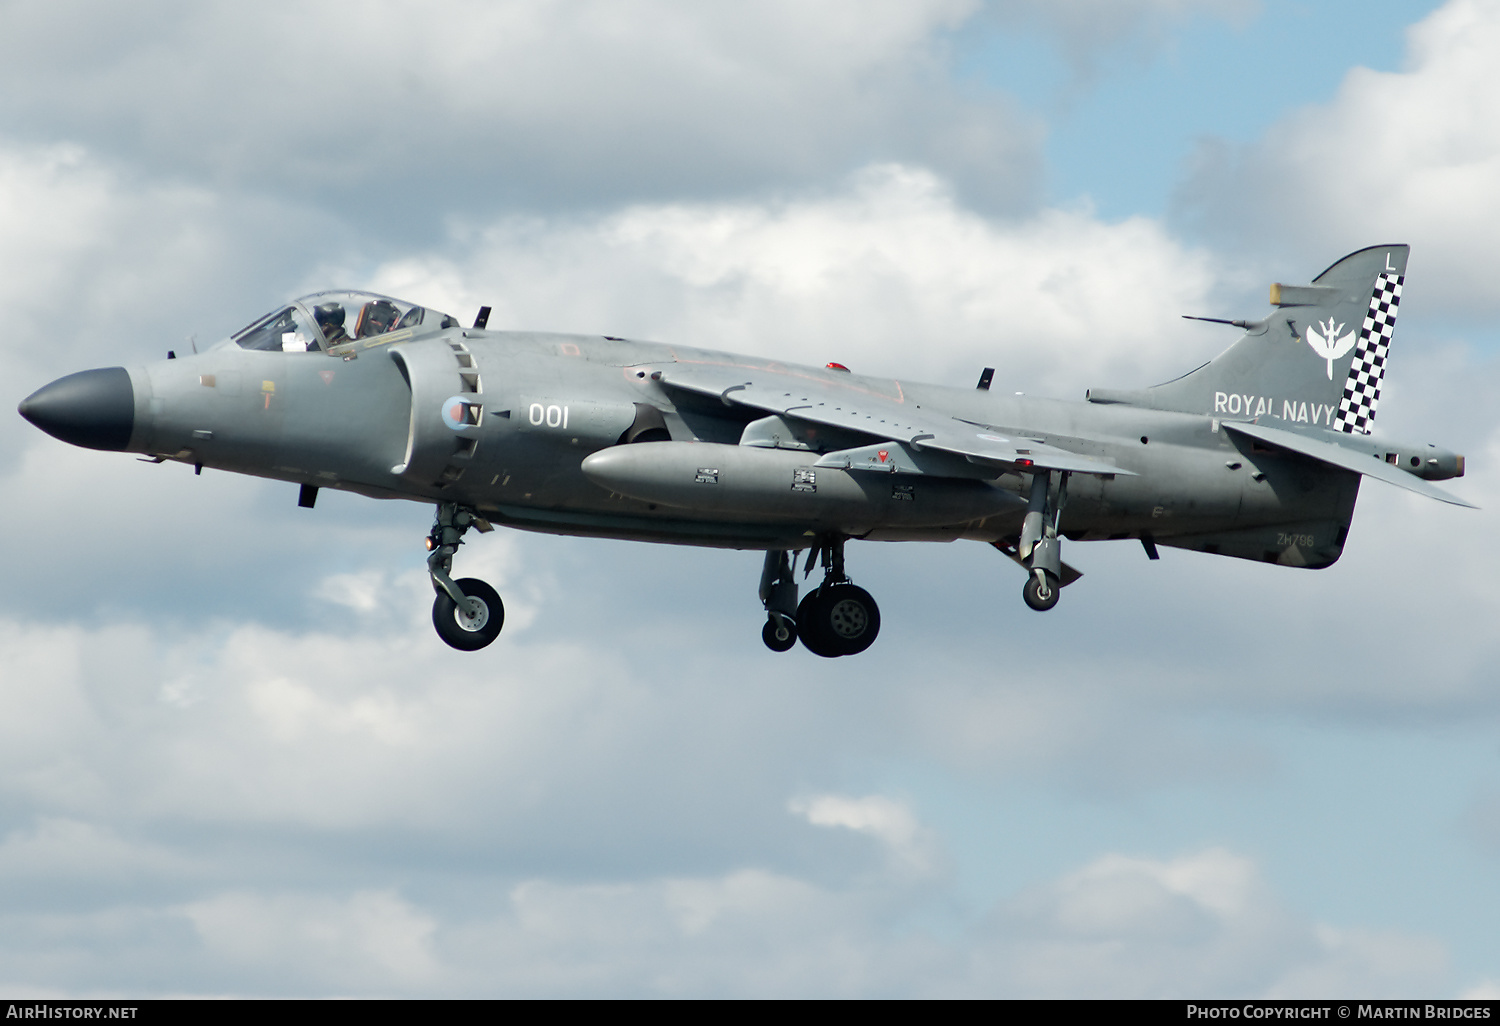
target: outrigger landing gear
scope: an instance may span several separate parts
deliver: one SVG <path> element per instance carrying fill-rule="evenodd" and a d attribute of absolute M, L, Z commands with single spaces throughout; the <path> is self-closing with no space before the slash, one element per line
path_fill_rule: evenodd
<path fill-rule="evenodd" d="M 489 524 L 474 511 L 451 503 L 439 503 L 434 524 L 427 541 L 431 554 L 428 559 L 429 572 L 436 595 L 432 611 L 434 625 L 440 638 L 449 645 L 462 651 L 473 651 L 487 646 L 498 636 L 504 624 L 504 607 L 499 595 L 481 579 L 465 578 L 455 582 L 449 575 L 453 558 L 467 530 L 472 526 L 483 532 L 490 530 Z"/>
<path fill-rule="evenodd" d="M 790 650 L 796 643 L 798 637 L 796 619 L 798 589 L 795 581 L 789 553 L 785 551 L 767 551 L 759 592 L 768 616 L 767 622 L 762 632 L 763 641 L 772 651 L 783 652 Z"/>
<path fill-rule="evenodd" d="M 833 537 L 822 541 L 818 547 L 810 551 L 806 571 L 810 572 L 815 558 L 821 556 L 825 575 L 823 583 L 805 596 L 797 607 L 796 623 L 803 645 L 815 654 L 827 658 L 856 654 L 865 650 L 876 640 L 880 625 L 880 614 L 874 599 L 867 591 L 852 584 L 844 573 L 843 538 Z"/>
<path fill-rule="evenodd" d="M 1058 527 L 1061 512 L 1066 503 L 1069 472 L 1058 472 L 1055 498 L 1052 489 L 1053 476 L 1051 472 L 1039 470 L 1033 473 L 1028 508 L 1017 549 L 1017 557 L 1030 573 L 1023 590 L 1023 600 L 1035 611 L 1046 611 L 1055 607 L 1060 597 L 1062 572 Z"/>

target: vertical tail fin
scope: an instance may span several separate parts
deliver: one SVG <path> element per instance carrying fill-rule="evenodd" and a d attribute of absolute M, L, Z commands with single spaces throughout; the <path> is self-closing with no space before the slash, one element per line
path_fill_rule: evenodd
<path fill-rule="evenodd" d="M 1349 433 L 1369 433 L 1378 405 L 1410 249 L 1403 244 L 1366 248 L 1342 258 L 1305 286 L 1272 285 L 1270 298 L 1275 310 L 1263 320 L 1247 325 L 1246 335 L 1212 361 L 1178 379 L 1140 391 L 1091 390 L 1088 397 L 1095 402 L 1119 402 L 1159 409 L 1251 419 L 1265 417 L 1320 426 Z"/>
<path fill-rule="evenodd" d="M 1391 261 L 1389 252 L 1384 267 L 1377 274 L 1349 369 L 1334 426 L 1338 431 L 1368 434 L 1378 406 L 1387 357 L 1393 333 L 1405 275 L 1406 247 L 1401 247 L 1400 261 Z M 1350 257 L 1329 269 L 1334 270 L 1354 258 Z"/>

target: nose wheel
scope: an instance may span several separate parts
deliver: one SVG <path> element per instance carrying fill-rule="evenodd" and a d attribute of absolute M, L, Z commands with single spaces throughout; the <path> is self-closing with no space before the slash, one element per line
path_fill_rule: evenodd
<path fill-rule="evenodd" d="M 484 581 L 472 578 L 465 578 L 454 582 L 467 601 L 461 605 L 445 591 L 439 591 L 434 601 L 432 613 L 433 623 L 440 638 L 453 648 L 465 651 L 473 651 L 488 646 L 499 634 L 504 624 L 504 607 L 499 595 Z"/>
<path fill-rule="evenodd" d="M 504 623 L 504 608 L 498 592 L 482 580 L 467 578 L 455 581 L 450 576 L 453 558 L 467 530 L 473 527 L 484 533 L 492 529 L 486 521 L 474 512 L 451 503 L 440 503 L 428 543 L 431 554 L 428 559 L 429 574 L 436 594 L 432 612 L 433 623 L 440 638 L 454 649 L 473 652 L 488 645 L 499 635 Z"/>

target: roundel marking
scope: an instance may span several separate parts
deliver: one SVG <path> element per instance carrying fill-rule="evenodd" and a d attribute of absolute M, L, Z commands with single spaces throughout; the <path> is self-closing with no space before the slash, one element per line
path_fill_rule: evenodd
<path fill-rule="evenodd" d="M 466 403 L 460 396 L 452 396 L 444 401 L 442 405 L 442 417 L 445 424 L 454 431 L 462 430 L 466 425 Z"/>
<path fill-rule="evenodd" d="M 1000 443 L 1009 443 L 1010 439 L 991 434 L 980 434 L 976 436 L 982 440 Z"/>

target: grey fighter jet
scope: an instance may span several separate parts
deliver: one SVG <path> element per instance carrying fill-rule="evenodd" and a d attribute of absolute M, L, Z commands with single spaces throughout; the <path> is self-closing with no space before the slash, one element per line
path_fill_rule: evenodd
<path fill-rule="evenodd" d="M 1045 611 L 1080 574 L 1061 559 L 1062 541 L 1133 540 L 1154 560 L 1160 545 L 1306 568 L 1325 568 L 1340 558 L 1363 475 L 1450 503 L 1470 505 L 1431 483 L 1464 475 L 1464 457 L 1431 445 L 1409 445 L 1371 437 L 1409 255 L 1406 246 L 1390 244 L 1351 253 L 1306 285 L 1271 285 L 1271 312 L 1257 321 L 1229 321 L 1245 334 L 1217 358 L 1171 382 L 1137 391 L 1094 389 L 1080 402 L 997 394 L 987 368 L 974 389 L 865 377 L 836 364 L 805 367 L 734 354 L 612 337 L 487 330 L 488 307 L 469 328 L 444 313 L 388 297 L 352 292 L 324 292 L 292 301 L 203 353 L 143 365 L 82 371 L 45 386 L 20 403 L 21 416 L 65 442 L 297 483 L 302 506 L 312 507 L 321 487 L 435 504 L 437 517 L 427 541 L 437 632 L 452 647 L 474 651 L 490 643 L 503 627 L 503 602 L 485 582 L 449 576 L 464 534 L 496 525 L 546 532 L 763 551 L 764 642 L 778 652 L 801 642 L 819 657 L 849 656 L 869 648 L 881 625 L 876 601 L 846 575 L 846 541 L 983 541 L 1025 570 L 1024 602 Z M 805 579 L 820 562 L 822 580 L 798 600 L 797 565 Z"/>

